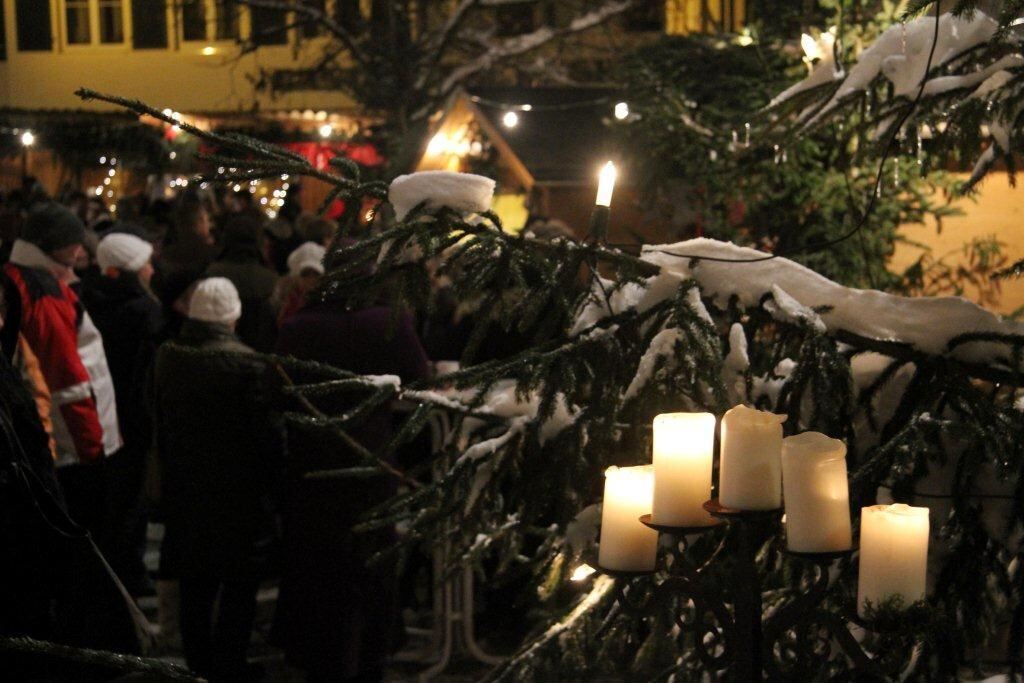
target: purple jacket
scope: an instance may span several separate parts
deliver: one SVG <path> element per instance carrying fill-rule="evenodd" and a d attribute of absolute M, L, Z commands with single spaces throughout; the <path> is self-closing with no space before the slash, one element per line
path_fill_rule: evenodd
<path fill-rule="evenodd" d="M 393 648 L 399 625 L 395 574 L 386 567 L 366 568 L 367 559 L 396 540 L 390 530 L 354 534 L 351 529 L 365 512 L 395 494 L 395 482 L 386 476 L 364 479 L 305 479 L 305 471 L 356 465 L 346 446 L 327 430 L 304 427 L 299 423 L 289 423 L 290 471 L 284 508 L 284 564 L 272 639 L 283 649 L 290 664 L 305 669 L 312 679 L 339 680 L 371 675 L 380 669 Z M 360 374 L 393 374 L 408 382 L 427 377 L 428 361 L 409 314 L 401 314 L 393 321 L 391 308 L 380 306 L 350 312 L 338 303 L 312 303 L 282 323 L 278 338 L 278 353 L 325 363 Z M 392 416 L 389 407 L 382 407 L 348 433 L 370 450 L 385 444 L 392 432 Z M 323 406 L 335 414 L 353 406 Z"/>
<path fill-rule="evenodd" d="M 314 303 L 308 305 L 282 323 L 277 342 L 277 353 L 284 355 L 292 355 L 301 359 L 318 361 L 359 374 L 398 374 L 405 384 L 428 376 L 428 359 L 416 332 L 412 316 L 402 312 L 392 325 L 392 309 L 386 306 L 377 306 L 355 311 L 345 310 L 339 303 Z"/>

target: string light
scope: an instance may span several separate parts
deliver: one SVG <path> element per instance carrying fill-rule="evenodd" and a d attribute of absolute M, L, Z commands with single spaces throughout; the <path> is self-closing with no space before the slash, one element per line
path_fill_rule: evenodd
<path fill-rule="evenodd" d="M 319 127 L 319 132 L 320 136 L 325 139 L 331 137 L 333 134 L 333 127 L 329 124 L 325 124 Z"/>
<path fill-rule="evenodd" d="M 511 129 L 516 127 L 519 122 L 519 118 L 518 114 L 514 111 L 507 111 L 502 118 L 502 122 L 505 127 Z"/>
<path fill-rule="evenodd" d="M 217 51 L 216 47 L 207 45 L 209 46 L 202 47 L 201 54 L 205 56 L 210 56 L 215 55 Z"/>
<path fill-rule="evenodd" d="M 629 115 L 629 108 L 628 103 L 624 102 L 618 102 L 614 108 L 614 115 L 617 120 L 622 120 L 626 119 Z"/>
<path fill-rule="evenodd" d="M 35 142 L 35 136 L 33 132 L 29 130 L 25 130 L 21 135 L 20 139 L 21 143 L 24 147 L 28 147 L 32 146 Z"/>

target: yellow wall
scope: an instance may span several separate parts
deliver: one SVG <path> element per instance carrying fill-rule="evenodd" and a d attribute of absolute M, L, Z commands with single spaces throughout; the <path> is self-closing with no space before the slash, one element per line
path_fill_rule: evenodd
<path fill-rule="evenodd" d="M 1011 188 L 1007 172 L 992 172 L 980 185 L 976 201 L 963 200 L 959 204 L 965 215 L 944 219 L 941 233 L 937 232 L 934 222 L 923 225 L 907 225 L 900 230 L 906 239 L 930 246 L 935 257 L 947 255 L 946 261 L 951 264 L 967 264 L 961 251 L 964 244 L 975 238 L 996 235 L 998 240 L 1003 243 L 1002 251 L 1007 258 L 1007 265 L 1024 257 L 1024 188 Z M 992 310 L 1004 314 L 1011 313 L 1024 305 L 1024 279 L 1009 279 L 998 283 L 991 283 L 984 292 L 975 287 L 968 288 L 964 295 Z M 904 244 L 899 244 L 890 265 L 892 270 L 900 272 L 915 262 L 923 254 L 920 248 Z"/>
<path fill-rule="evenodd" d="M 4 11 L 8 60 L 0 63 L 0 106 L 23 109 L 112 109 L 99 103 L 83 103 L 72 93 L 81 86 L 140 99 L 159 108 L 167 107 L 184 113 L 250 111 L 254 108 L 276 110 L 308 109 L 337 111 L 352 108 L 352 102 L 339 92 L 305 91 L 281 94 L 275 98 L 255 91 L 251 80 L 257 78 L 261 69 L 299 69 L 312 65 L 322 52 L 322 39 L 303 41 L 301 49 L 291 45 L 261 47 L 256 53 L 239 58 L 239 47 L 232 41 L 180 42 L 171 34 L 168 49 L 136 50 L 131 49 L 131 23 L 126 12 L 125 31 L 127 41 L 122 45 L 67 46 L 60 40 L 62 0 L 37 0 L 51 3 L 51 14 L 55 39 L 52 52 L 18 52 L 13 0 L 0 0 Z M 173 34 L 177 25 L 168 9 L 169 32 Z M 203 55 L 204 47 L 214 47 L 215 54 Z M 246 35 L 246 16 L 242 15 L 242 35 Z"/>

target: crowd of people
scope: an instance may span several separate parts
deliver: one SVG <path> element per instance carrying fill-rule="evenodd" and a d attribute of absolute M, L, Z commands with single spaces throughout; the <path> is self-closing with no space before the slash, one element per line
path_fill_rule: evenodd
<path fill-rule="evenodd" d="M 258 676 L 246 659 L 261 581 L 280 581 L 272 639 L 311 680 L 379 680 L 398 633 L 397 576 L 380 567 L 366 569 L 367 556 L 392 541 L 391 533 L 353 534 L 350 527 L 364 510 L 395 492 L 387 478 L 354 484 L 303 477 L 311 468 L 344 466 L 346 447 L 283 417 L 290 410 L 272 354 L 286 355 L 360 373 L 397 375 L 407 382 L 428 376 L 430 365 L 422 338 L 423 327 L 410 312 L 394 313 L 385 302 L 354 309 L 309 298 L 324 272 L 324 257 L 338 229 L 333 221 L 297 212 L 271 220 L 252 203 L 249 192 L 185 192 L 172 201 L 124 200 L 112 218 L 103 202 L 72 192 L 55 199 L 37 191 L 8 197 L 0 207 L 0 338 L 7 369 L 31 398 L 31 430 L 51 462 L 55 485 L 39 488 L 91 536 L 130 595 L 158 594 L 163 642 L 177 634 L 189 669 L 212 680 L 251 680 Z M 0 617 L 0 631 L 79 645 L 131 651 L 131 645 L 104 631 L 102 605 L 84 597 L 98 590 L 71 569 L 51 580 L 72 582 L 72 589 L 21 592 L 22 608 Z M 356 438 L 369 449 L 386 442 L 391 429 L 391 412 L 382 409 L 359 429 Z M 149 574 L 143 561 L 147 524 L 163 524 L 158 574 Z M 31 581 L 31 562 L 50 562 L 27 542 L 20 580 Z M 34 477 L 47 478 L 37 462 Z M 457 358 L 455 350 L 433 360 Z"/>

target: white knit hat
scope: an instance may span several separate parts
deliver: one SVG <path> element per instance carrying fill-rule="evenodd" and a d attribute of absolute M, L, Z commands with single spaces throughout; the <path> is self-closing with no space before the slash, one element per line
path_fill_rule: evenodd
<path fill-rule="evenodd" d="M 211 323 L 230 324 L 238 320 L 241 315 L 241 303 L 238 292 L 232 282 L 226 278 L 220 277 L 213 277 L 199 281 L 194 290 L 189 303 L 188 318 Z"/>
<path fill-rule="evenodd" d="M 138 272 L 150 259 L 154 250 L 150 243 L 136 236 L 125 233 L 113 233 L 106 236 L 100 241 L 96 251 L 96 259 L 102 272 L 111 267 L 130 272 Z"/>
<path fill-rule="evenodd" d="M 297 277 L 304 271 L 308 269 L 314 270 L 320 274 L 324 274 L 325 270 L 323 263 L 326 252 L 326 248 L 320 244 L 311 241 L 304 243 L 294 250 L 287 258 L 287 263 L 290 275 Z"/>

